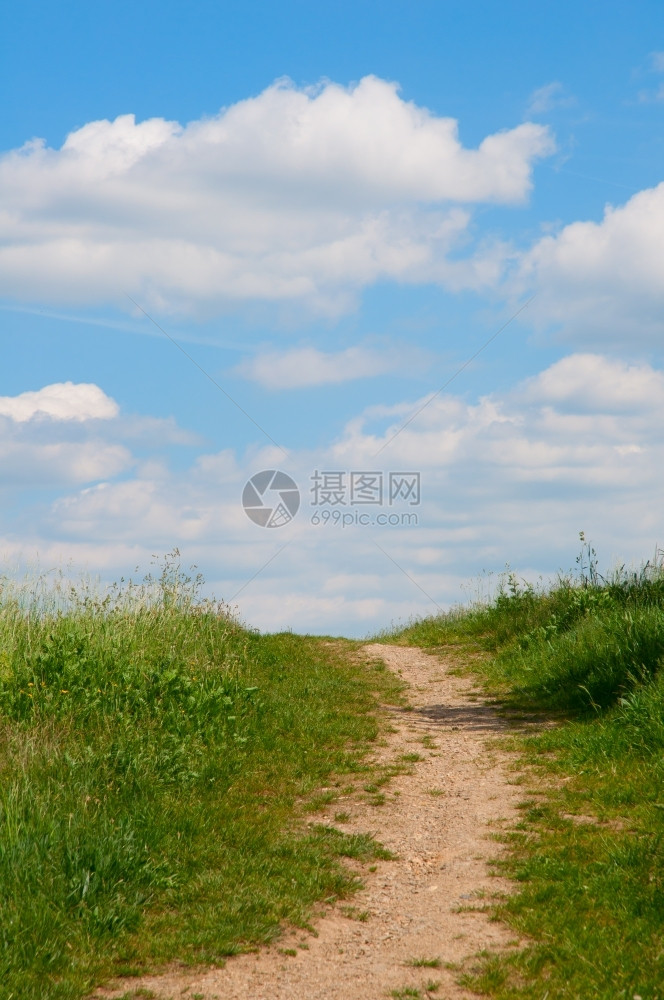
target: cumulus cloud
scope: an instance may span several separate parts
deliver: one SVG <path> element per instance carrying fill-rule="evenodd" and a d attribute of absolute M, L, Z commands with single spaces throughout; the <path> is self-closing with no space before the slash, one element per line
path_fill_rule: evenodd
<path fill-rule="evenodd" d="M 236 369 L 237 373 L 272 390 L 282 390 L 340 383 L 363 378 L 374 377 L 396 371 L 413 370 L 418 364 L 421 353 L 412 347 L 407 350 L 390 347 L 379 349 L 360 346 L 354 346 L 338 352 L 324 352 L 312 347 L 302 347 L 284 351 L 273 351 L 265 352 L 245 361 Z"/>
<path fill-rule="evenodd" d="M 247 301 L 282 302 L 333 314 L 348 307 L 357 291 L 380 278 L 413 281 L 445 280 L 445 257 L 469 225 L 466 205 L 478 202 L 521 203 L 531 190 L 533 162 L 553 151 L 553 140 L 547 128 L 530 122 L 486 137 L 475 150 L 462 147 L 455 119 L 440 117 L 401 98 L 396 85 L 368 76 L 348 89 L 329 82 L 315 89 L 299 89 L 285 80 L 208 118 L 182 125 L 159 118 L 137 123 L 131 114 L 88 124 L 70 134 L 60 149 L 49 149 L 38 139 L 0 158 L 0 201 L 6 206 L 1 214 L 0 294 L 19 300 L 74 303 L 122 302 L 125 291 L 157 311 L 210 312 Z M 481 281 L 483 275 L 470 271 L 467 281 Z"/>
<path fill-rule="evenodd" d="M 0 487 L 8 490 L 27 487 L 54 487 L 85 484 L 114 478 L 136 466 L 130 447 L 137 444 L 145 447 L 201 444 L 198 437 L 179 428 L 174 420 L 140 415 L 123 415 L 116 401 L 94 383 L 54 383 L 37 390 L 0 398 Z"/>
<path fill-rule="evenodd" d="M 13 397 L 0 397 L 0 415 L 20 423 L 37 418 L 46 418 L 58 421 L 75 421 L 80 422 L 95 419 L 107 420 L 116 417 L 120 411 L 117 403 L 109 397 L 95 384 L 65 382 L 52 384 L 36 391 L 28 391 Z"/>
<path fill-rule="evenodd" d="M 655 187 L 638 192 L 622 206 L 607 206 L 600 222 L 578 221 L 564 227 L 556 234 L 543 236 L 520 259 L 514 286 L 519 293 L 537 291 L 537 296 L 528 311 L 542 325 L 555 325 L 567 335 L 573 335 L 578 342 L 589 344 L 649 345 L 661 344 L 664 303 L 664 182 Z"/>
<path fill-rule="evenodd" d="M 620 417 L 626 414 L 640 414 L 650 420 L 664 414 L 664 374 L 646 364 L 632 364 L 590 353 L 580 353 L 563 358 L 538 375 L 527 380 L 520 389 L 519 397 L 529 402 L 555 406 L 564 411 L 580 413 L 610 414 Z"/>
<path fill-rule="evenodd" d="M 100 437 L 100 424 L 114 421 L 120 412 L 117 403 L 95 384 L 65 382 L 49 385 L 38 390 L 0 398 L 0 486 L 7 490 L 29 486 L 48 486 L 75 485 L 115 476 L 130 469 L 133 463 L 131 454 L 123 444 Z"/>
<path fill-rule="evenodd" d="M 122 445 L 96 441 L 86 441 L 41 443 L 37 441 L 26 441 L 8 440 L 2 435 L 0 426 L 0 487 L 13 489 L 28 486 L 47 486 L 76 485 L 114 477 L 130 469 L 134 463 L 130 452 Z"/>
<path fill-rule="evenodd" d="M 566 357 L 503 395 L 487 396 L 472 404 L 452 395 L 436 398 L 391 442 L 394 434 L 424 401 L 396 408 L 371 408 L 350 424 L 334 448 L 335 460 L 356 467 L 369 466 L 383 445 L 388 444 L 379 460 L 401 467 L 409 463 L 434 472 L 449 495 L 457 496 L 456 509 L 465 510 L 465 503 L 458 503 L 461 486 L 495 499 L 513 496 L 516 503 L 524 501 L 515 485 L 520 482 L 539 487 L 555 484 L 559 500 L 573 503 L 576 490 L 611 483 L 619 490 L 652 479 L 653 454 L 664 446 L 664 374 L 648 365 L 632 365 L 595 354 L 579 354 Z"/>
<path fill-rule="evenodd" d="M 180 546 L 184 561 L 198 563 L 218 597 L 237 598 L 245 618 L 258 627 L 363 632 L 462 598 L 461 583 L 485 570 L 501 571 L 507 561 L 529 578 L 573 567 L 579 529 L 588 532 L 604 560 L 648 556 L 661 537 L 661 497 L 664 490 L 664 371 L 589 352 L 567 356 L 510 389 L 472 401 L 451 394 L 438 397 L 377 457 L 377 451 L 422 401 L 412 400 L 395 407 L 371 407 L 351 421 L 337 440 L 319 453 L 295 452 L 288 458 L 268 447 L 240 460 L 229 451 L 200 455 L 185 475 L 156 462 L 135 467 L 131 475 L 65 489 L 46 512 L 28 508 L 23 550 L 53 553 L 60 551 L 86 562 L 88 569 L 122 573 L 136 565 L 148 566 L 151 554 Z M 315 469 L 346 470 L 420 471 L 422 492 L 418 526 L 344 528 L 311 524 L 311 476 Z M 240 500 L 246 480 L 257 471 L 281 467 L 299 483 L 303 504 L 294 522 L 273 532 L 258 527 L 245 516 Z M 3 541 L 0 520 L 0 551 L 19 553 L 17 534 Z M 85 439 L 78 446 L 82 463 L 90 456 Z M 433 604 L 414 586 L 408 574 L 432 597 Z"/>

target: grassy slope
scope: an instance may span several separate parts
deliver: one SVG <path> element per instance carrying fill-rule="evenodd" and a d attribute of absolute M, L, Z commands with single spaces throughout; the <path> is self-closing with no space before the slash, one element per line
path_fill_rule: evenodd
<path fill-rule="evenodd" d="M 340 794 L 366 769 L 362 757 L 377 734 L 376 695 L 395 697 L 394 679 L 372 666 L 351 665 L 334 644 L 291 635 L 260 636 L 237 625 L 218 606 L 197 605 L 185 580 L 172 568 L 146 588 L 124 590 L 105 602 L 70 593 L 58 609 L 4 588 L 0 605 L 0 990 L 3 998 L 61 1000 L 83 996 L 92 984 L 110 974 L 132 972 L 160 960 L 212 961 L 273 936 L 284 919 L 303 924 L 315 900 L 350 894 L 356 883 L 338 862 L 342 855 L 369 859 L 381 850 L 369 839 L 306 826 L 298 819 L 317 788 L 333 780 Z"/>
<path fill-rule="evenodd" d="M 563 582 L 548 595 L 520 589 L 513 578 L 493 604 L 417 623 L 393 638 L 423 647 L 448 647 L 484 654 L 469 660 L 493 693 L 514 710 L 546 713 L 561 724 L 516 741 L 527 762 L 551 779 L 547 798 L 525 794 L 522 823 L 512 836 L 507 872 L 520 883 L 520 892 L 499 908 L 498 913 L 533 942 L 515 955 L 488 961 L 468 982 L 496 998 L 581 998 L 591 1000 L 641 997 L 646 1000 L 664 997 L 664 670 L 664 578 L 646 572 L 638 578 L 616 580 L 611 584 Z"/>

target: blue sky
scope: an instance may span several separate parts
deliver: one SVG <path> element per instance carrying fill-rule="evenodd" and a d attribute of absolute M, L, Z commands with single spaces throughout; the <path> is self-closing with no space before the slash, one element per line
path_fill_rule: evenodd
<path fill-rule="evenodd" d="M 661 541 L 664 260 L 664 19 L 660 3 L 335 3 L 68 4 L 66 8 L 28 2 L 7 9 L 0 45 L 0 312 L 5 350 L 0 382 L 0 554 L 8 572 L 62 565 L 110 580 L 175 547 L 204 572 L 209 588 L 257 627 L 359 634 L 463 600 L 507 564 L 533 581 L 573 567 L 581 529 L 595 542 L 604 566 L 647 558 Z M 372 524 L 312 524 L 311 476 L 316 469 L 343 472 L 420 472 L 421 504 L 367 505 Z M 259 528 L 246 517 L 239 499 L 251 474 L 280 467 L 300 485 L 303 502 L 293 522 L 274 529 Z M 381 512 L 417 515 L 417 523 L 373 524 Z M 507 322 L 501 333 L 435 398 L 437 391 Z M 336 509 L 356 516 L 349 492 Z M 397 438 L 393 433 L 428 402 Z"/>

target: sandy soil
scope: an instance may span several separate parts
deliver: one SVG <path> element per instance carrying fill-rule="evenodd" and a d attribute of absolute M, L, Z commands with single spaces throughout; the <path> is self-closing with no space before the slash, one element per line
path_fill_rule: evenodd
<path fill-rule="evenodd" d="M 392 730 L 374 755 L 382 764 L 397 761 L 405 755 L 418 753 L 422 759 L 410 765 L 411 773 L 396 777 L 383 789 L 386 801 L 382 806 L 370 805 L 366 795 L 343 800 L 312 821 L 327 822 L 349 832 L 368 831 L 398 856 L 396 860 L 378 862 L 373 873 L 368 866 L 354 865 L 366 885 L 351 901 L 320 909 L 314 922 L 317 934 L 290 930 L 264 951 L 232 957 L 224 967 L 196 971 L 173 966 L 162 973 L 118 982 L 93 994 L 97 998 L 116 998 L 141 988 L 160 998 L 192 997 L 223 1000 L 382 1000 L 394 990 L 418 988 L 422 997 L 459 1000 L 475 996 L 457 985 L 458 971 L 446 966 L 467 963 L 478 951 L 503 949 L 514 943 L 514 933 L 500 923 L 490 921 L 483 909 L 492 895 L 511 892 L 514 885 L 492 874 L 488 862 L 504 849 L 490 835 L 516 820 L 516 805 L 523 796 L 516 784 L 510 755 L 489 745 L 507 726 L 482 699 L 470 680 L 452 675 L 449 663 L 415 648 L 371 644 L 364 652 L 382 660 L 408 682 L 411 710 L 388 709 Z M 439 959 L 440 967 L 416 967 L 409 963 L 416 959 Z M 348 823 L 334 822 L 333 815 L 343 810 L 351 815 Z M 425 989 L 431 979 L 440 985 L 431 993 Z"/>

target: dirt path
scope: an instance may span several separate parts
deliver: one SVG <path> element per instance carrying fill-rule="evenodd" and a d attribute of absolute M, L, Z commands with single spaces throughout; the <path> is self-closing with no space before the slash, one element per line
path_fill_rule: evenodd
<path fill-rule="evenodd" d="M 95 997 L 116 998 L 141 988 L 160 998 L 192 997 L 223 1000 L 385 1000 L 392 990 L 419 989 L 420 995 L 455 1000 L 475 996 L 455 983 L 459 974 L 445 965 L 462 963 L 481 950 L 503 948 L 513 942 L 513 934 L 503 925 L 490 921 L 484 912 L 482 898 L 513 889 L 512 884 L 491 875 L 486 861 L 499 855 L 502 849 L 489 835 L 516 819 L 516 805 L 522 796 L 510 770 L 510 757 L 487 746 L 487 741 L 505 731 L 505 724 L 480 698 L 471 681 L 451 674 L 443 661 L 418 649 L 372 644 L 364 652 L 381 659 L 408 682 L 411 710 L 390 709 L 392 730 L 374 756 L 382 763 L 398 761 L 406 755 L 420 754 L 410 773 L 398 776 L 384 789 L 386 800 L 381 807 L 359 798 L 331 807 L 329 816 L 314 820 L 332 823 L 348 832 L 369 831 L 397 855 L 397 860 L 379 862 L 373 872 L 366 866 L 357 866 L 366 886 L 348 903 L 326 908 L 315 922 L 317 936 L 300 931 L 287 933 L 268 949 L 231 958 L 224 968 L 199 971 L 173 969 L 163 974 L 124 981 L 115 988 L 98 990 Z M 440 967 L 414 967 L 414 959 L 439 959 Z M 342 808 L 351 815 L 348 822 L 334 822 L 333 813 Z M 440 982 L 435 992 L 425 990 L 431 980 Z"/>

